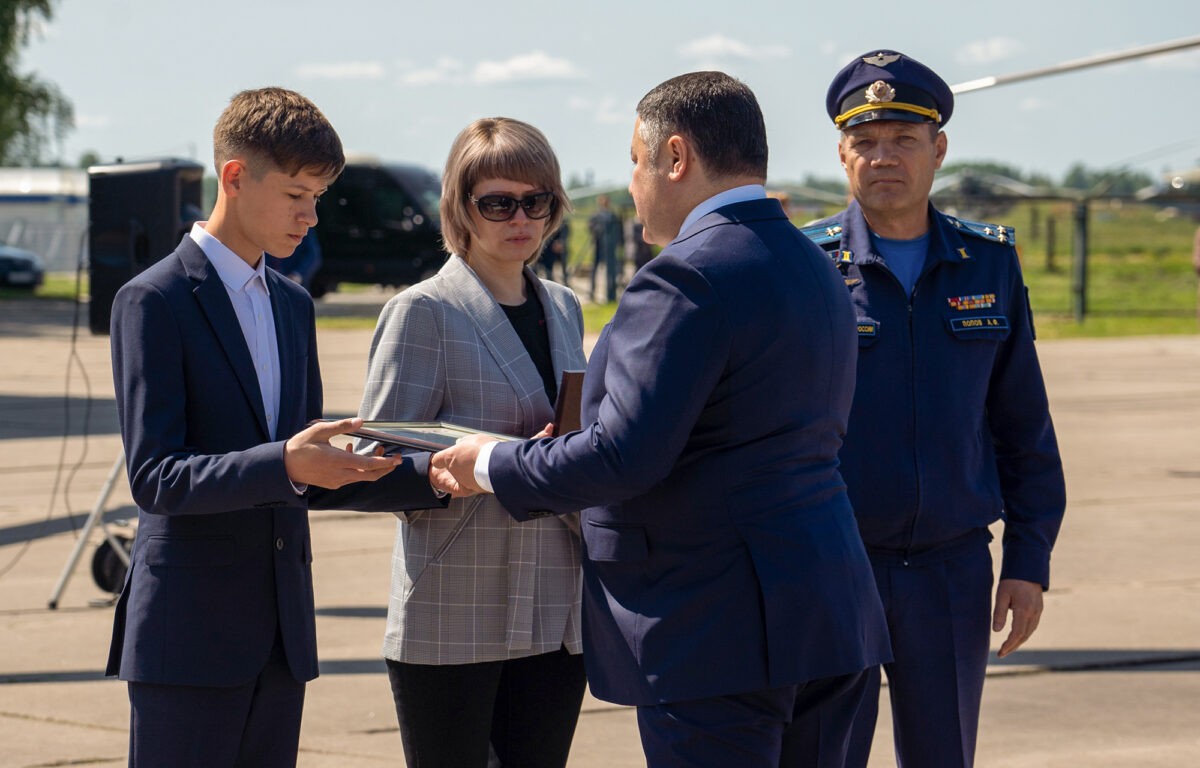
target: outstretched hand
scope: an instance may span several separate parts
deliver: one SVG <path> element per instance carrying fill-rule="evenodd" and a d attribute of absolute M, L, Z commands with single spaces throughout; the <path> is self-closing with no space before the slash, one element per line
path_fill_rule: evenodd
<path fill-rule="evenodd" d="M 427 478 L 435 491 L 447 494 L 453 498 L 461 498 L 476 495 L 476 491 L 461 487 L 454 478 L 452 474 L 445 470 L 436 468 L 430 465 L 427 472 Z M 379 456 L 387 456 L 385 446 L 377 444 L 370 455 Z M 348 452 L 354 452 L 354 444 L 347 444 L 344 449 Z"/>
<path fill-rule="evenodd" d="M 431 478 L 436 470 L 441 470 L 450 475 L 459 488 L 475 493 L 484 492 L 475 479 L 474 474 L 475 463 L 481 446 L 490 442 L 496 442 L 496 438 L 475 434 L 460 439 L 456 444 L 433 455 L 431 459 Z"/>
<path fill-rule="evenodd" d="M 434 466 L 431 461 L 428 471 L 428 476 L 431 486 L 438 491 L 449 494 L 451 498 L 462 498 L 476 495 L 482 491 L 474 487 L 464 487 L 457 481 L 452 473 L 446 469 Z"/>
<path fill-rule="evenodd" d="M 373 481 L 386 475 L 403 462 L 403 457 L 365 456 L 339 449 L 330 444 L 329 440 L 336 436 L 350 433 L 362 426 L 362 418 L 354 418 L 335 421 L 314 423 L 299 432 L 285 443 L 284 460 L 287 473 L 293 483 L 335 489 L 352 482 Z"/>

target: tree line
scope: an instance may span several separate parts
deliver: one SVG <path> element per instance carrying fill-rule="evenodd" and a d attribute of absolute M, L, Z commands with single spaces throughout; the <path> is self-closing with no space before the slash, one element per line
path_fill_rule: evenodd
<path fill-rule="evenodd" d="M 1057 181 L 1048 175 L 1040 172 L 1026 172 L 1012 165 L 994 161 L 963 161 L 945 164 L 939 173 L 944 176 L 966 171 L 979 175 L 992 175 L 1005 177 L 1044 190 L 1061 189 L 1074 190 L 1096 196 L 1127 196 L 1156 183 L 1157 179 L 1143 171 L 1125 168 L 1109 169 L 1088 167 L 1078 162 L 1069 167 L 1062 179 Z M 804 181 L 804 186 L 840 195 L 847 193 L 845 179 L 819 178 L 809 174 Z"/>
<path fill-rule="evenodd" d="M 34 74 L 20 73 L 19 68 L 20 53 L 39 24 L 52 18 L 53 0 L 0 0 L 0 166 L 45 164 L 47 158 L 55 155 L 54 148 L 74 126 L 74 115 L 71 103 L 53 83 L 46 82 Z"/>

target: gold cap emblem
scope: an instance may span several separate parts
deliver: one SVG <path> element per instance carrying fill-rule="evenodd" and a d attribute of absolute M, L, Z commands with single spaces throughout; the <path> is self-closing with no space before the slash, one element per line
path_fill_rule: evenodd
<path fill-rule="evenodd" d="M 885 103 L 893 101 L 896 95 L 895 89 L 887 83 L 881 80 L 877 80 L 866 89 L 866 103 L 873 104 Z"/>

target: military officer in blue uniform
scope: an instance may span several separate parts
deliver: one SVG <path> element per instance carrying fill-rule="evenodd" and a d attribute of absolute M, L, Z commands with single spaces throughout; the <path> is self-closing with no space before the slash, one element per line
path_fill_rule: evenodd
<path fill-rule="evenodd" d="M 1031 312 L 1010 228 L 962 221 L 937 210 L 928 202 L 932 181 L 945 156 L 948 138 L 942 130 L 953 109 L 953 92 L 939 76 L 916 60 L 894 51 L 874 51 L 857 58 L 836 75 L 827 93 L 827 110 L 840 132 L 838 151 L 853 199 L 844 211 L 804 229 L 837 263 L 855 307 L 860 350 L 855 395 L 846 438 L 840 454 L 843 473 L 886 609 L 895 661 L 886 665 L 898 763 L 903 766 L 972 766 L 991 631 L 1012 627 L 998 652 L 1003 657 L 1019 647 L 1037 627 L 1049 578 L 1049 561 L 1066 503 L 1062 468 L 1035 347 Z M 855 727 L 847 766 L 865 766 L 878 715 L 879 669 Z M 1003 519 L 1003 556 L 993 607 L 989 525 Z"/>

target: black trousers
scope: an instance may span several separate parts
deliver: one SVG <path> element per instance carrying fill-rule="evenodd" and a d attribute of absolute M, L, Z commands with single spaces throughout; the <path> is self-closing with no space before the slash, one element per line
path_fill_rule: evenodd
<path fill-rule="evenodd" d="M 586 684 L 583 656 L 560 651 L 504 661 L 457 665 L 423 665 L 386 661 L 408 768 L 488 768 L 490 753 L 504 766 L 515 768 L 562 768 L 566 764 Z"/>

